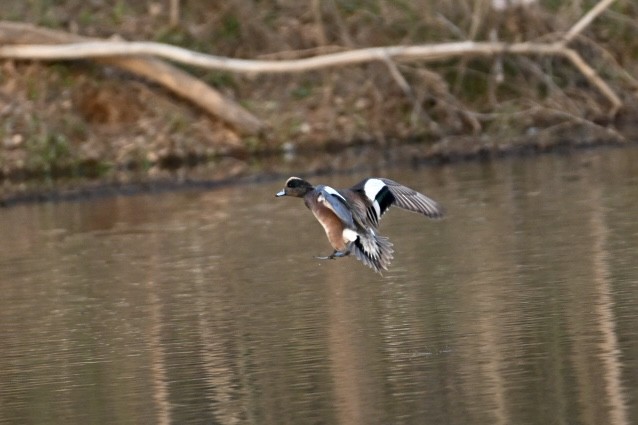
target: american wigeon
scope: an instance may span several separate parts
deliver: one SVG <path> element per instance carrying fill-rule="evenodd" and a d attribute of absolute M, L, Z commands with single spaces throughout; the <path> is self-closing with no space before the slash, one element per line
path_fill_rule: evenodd
<path fill-rule="evenodd" d="M 346 256 L 353 252 L 358 259 L 376 271 L 386 270 L 392 259 L 393 249 L 388 239 L 375 233 L 382 215 L 393 205 L 434 218 L 443 217 L 443 209 L 437 202 L 418 192 L 389 179 L 381 178 L 367 178 L 348 189 L 337 189 L 324 185 L 314 186 L 299 177 L 290 177 L 286 182 L 285 186 L 276 196 L 290 196 L 303 198 L 306 205 L 323 227 L 334 251 L 331 255 L 317 258 L 324 259 L 332 259 Z"/>

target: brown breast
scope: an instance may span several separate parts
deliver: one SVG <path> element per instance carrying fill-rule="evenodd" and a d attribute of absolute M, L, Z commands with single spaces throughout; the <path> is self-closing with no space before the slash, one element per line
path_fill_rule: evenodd
<path fill-rule="evenodd" d="M 343 234 L 344 226 L 340 219 L 328 208 L 315 200 L 311 201 L 309 207 L 317 219 L 323 227 L 330 243 L 334 249 L 341 251 L 346 250 L 346 241 L 344 241 Z"/>

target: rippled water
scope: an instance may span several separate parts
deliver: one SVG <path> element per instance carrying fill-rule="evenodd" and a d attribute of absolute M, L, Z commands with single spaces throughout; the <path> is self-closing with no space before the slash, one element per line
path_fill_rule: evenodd
<path fill-rule="evenodd" d="M 353 258 L 319 262 L 313 256 L 332 252 L 321 229 L 299 199 L 273 198 L 284 182 L 153 196 L 119 197 L 92 202 L 32 205 L 0 210 L 3 241 L 0 250 L 0 424 L 84 423 L 356 424 L 638 424 L 638 150 L 628 149 L 588 151 L 571 157 L 555 156 L 410 169 L 394 168 L 374 171 L 425 192 L 447 206 L 447 220 L 435 222 L 395 209 L 385 217 L 380 230 L 395 243 L 396 257 L 389 272 L 380 277 Z M 339 175 L 319 180 L 340 187 L 355 183 L 363 175 Z"/>

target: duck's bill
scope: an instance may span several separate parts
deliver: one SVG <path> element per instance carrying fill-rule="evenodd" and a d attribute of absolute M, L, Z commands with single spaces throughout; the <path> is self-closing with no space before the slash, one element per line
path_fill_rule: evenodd
<path fill-rule="evenodd" d="M 278 192 L 274 195 L 277 197 L 285 196 L 285 192 L 286 191 L 282 190 Z"/>

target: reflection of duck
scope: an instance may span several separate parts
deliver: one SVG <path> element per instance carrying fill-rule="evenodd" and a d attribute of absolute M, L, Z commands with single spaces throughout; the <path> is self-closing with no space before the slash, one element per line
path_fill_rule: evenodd
<path fill-rule="evenodd" d="M 285 186 L 276 196 L 291 196 L 303 198 L 306 206 L 311 210 L 316 218 L 323 226 L 329 241 L 335 250 L 331 255 L 317 258 L 330 259 L 346 256 L 353 252 L 358 259 L 376 271 L 386 270 L 393 257 L 392 245 L 387 238 L 376 234 L 376 229 L 383 214 L 393 205 L 411 211 L 423 214 L 431 218 L 439 218 L 443 216 L 443 209 L 437 202 L 414 190 L 388 179 L 380 178 L 367 178 L 348 189 L 336 189 L 323 185 L 313 186 L 308 182 L 298 177 L 290 177 L 286 182 Z"/>

